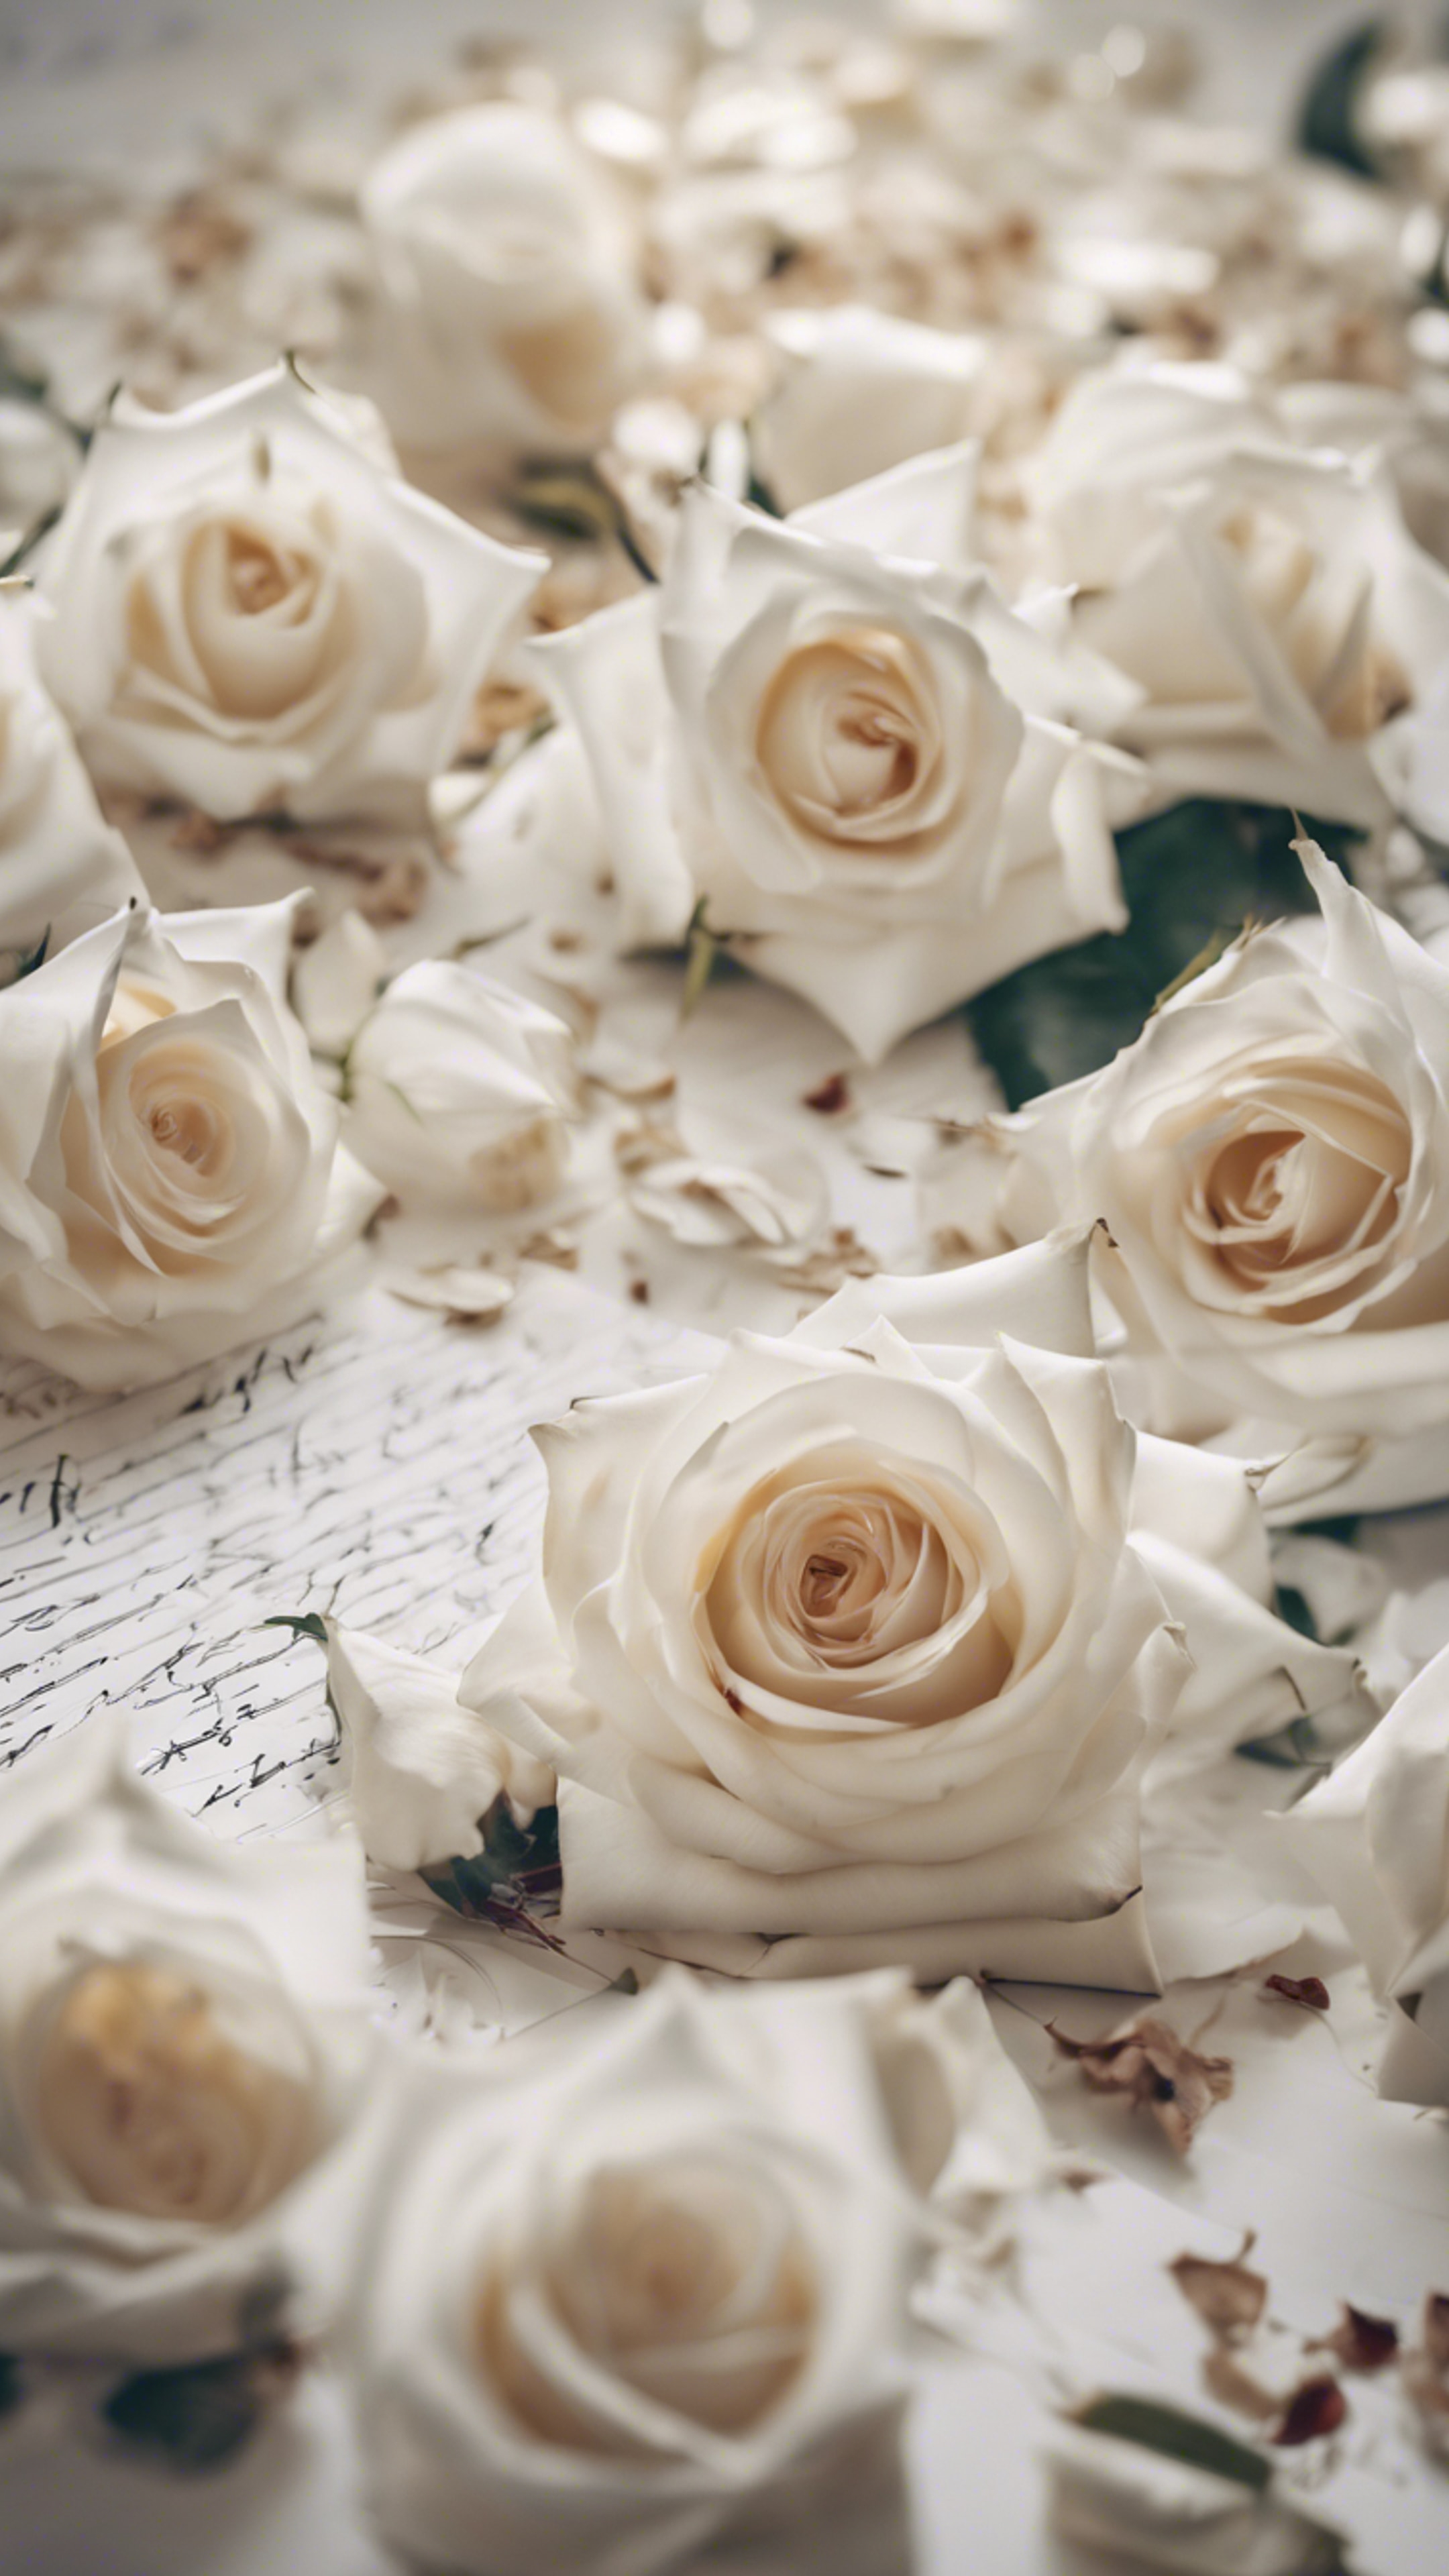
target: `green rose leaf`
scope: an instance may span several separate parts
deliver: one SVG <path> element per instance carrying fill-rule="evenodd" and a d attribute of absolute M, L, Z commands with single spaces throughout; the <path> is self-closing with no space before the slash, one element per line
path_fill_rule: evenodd
<path fill-rule="evenodd" d="M 320 1614 L 280 1614 L 261 1622 L 265 1628 L 288 1629 L 292 1632 L 294 1640 L 304 1637 L 326 1648 L 327 1638 L 325 1623 Z"/>
<path fill-rule="evenodd" d="M 136 2373 L 116 2385 L 100 2409 L 109 2431 L 127 2446 L 183 2471 L 203 2472 L 221 2468 L 241 2452 L 257 2432 L 266 2413 L 295 2375 L 296 2353 L 283 2341 L 212 2361 Z"/>
<path fill-rule="evenodd" d="M 1263 2494 L 1272 2482 L 1272 2464 L 1258 2452 L 1228 2436 L 1209 2423 L 1159 2402 L 1131 2395 L 1110 2394 L 1091 2400 L 1074 2418 L 1086 2430 L 1119 2439 Z"/>
<path fill-rule="evenodd" d="M 1211 963 L 1248 924 L 1315 911 L 1311 890 L 1291 846 L 1301 827 L 1281 809 L 1192 799 L 1121 832 L 1116 841 L 1130 922 L 1121 934 L 1106 933 L 1023 966 L 965 1006 L 977 1049 L 999 1080 L 1010 1108 L 1100 1069 L 1137 1037 L 1162 1000 Z M 1312 821 L 1302 827 L 1341 865 L 1354 836 L 1341 826 Z"/>
<path fill-rule="evenodd" d="M 1364 90 L 1381 54 L 1388 31 L 1384 19 L 1375 16 L 1330 48 L 1313 72 L 1299 112 L 1298 140 L 1305 153 L 1332 161 L 1369 179 L 1383 176 L 1363 140 L 1361 111 Z"/>
<path fill-rule="evenodd" d="M 453 1910 L 468 1919 L 485 1919 L 510 1928 L 550 1908 L 560 1882 L 557 1806 L 540 1808 L 526 1828 L 518 1823 L 505 1795 L 499 1796 L 482 1821 L 484 1848 L 480 1854 L 452 1859 L 420 1873 L 432 1892 Z"/>

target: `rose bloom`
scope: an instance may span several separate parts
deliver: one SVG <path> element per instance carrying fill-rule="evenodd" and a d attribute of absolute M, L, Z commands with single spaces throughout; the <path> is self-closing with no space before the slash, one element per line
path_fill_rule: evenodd
<path fill-rule="evenodd" d="M 368 1857 L 386 1868 L 416 1872 L 441 1859 L 474 1858 L 484 1850 L 482 1823 L 500 1798 L 505 1798 L 514 1823 L 525 1828 L 557 1795 L 553 1769 L 514 1745 L 461 1705 L 452 1682 L 427 1661 L 374 1637 L 327 1621 L 329 1697 L 348 1759 L 348 1809 Z"/>
<path fill-rule="evenodd" d="M 0 1346 L 36 1357 L 87 1386 L 108 1391 L 162 1379 L 304 1312 L 331 1261 L 354 1240 L 381 1192 L 336 1144 L 338 1109 L 317 1084 L 304 1036 L 284 999 L 293 903 L 190 916 L 120 915 L 0 994 L 0 1057 L 8 1071 L 0 1120 L 0 1176 L 7 1216 L 0 1242 Z"/>
<path fill-rule="evenodd" d="M 1107 1369 L 1093 1354 L 1085 1237 L 1055 1241 L 943 1279 L 853 1284 L 783 1342 L 739 1336 L 708 1374 L 575 1408 L 538 1436 L 550 1477 L 541 1586 L 510 1611 L 463 1678 L 462 1703 L 558 1773 L 563 1926 L 617 1929 L 706 1965 L 777 1978 L 904 1961 L 924 1981 L 966 1971 L 1142 1988 L 1166 1974 L 1210 1972 L 1175 1906 L 1169 1855 L 1144 1878 L 1143 1800 L 1164 1747 L 1178 1768 L 1354 1694 L 1351 1660 L 1299 1640 L 1274 1614 L 1265 1533 L 1242 1469 L 1132 1434 L 1115 1409 Z M 1201 1927 L 1215 1967 L 1228 1964 L 1241 1921 Z"/>
<path fill-rule="evenodd" d="M 1253 932 L 1158 1010 L 1135 1043 L 1099 1072 L 1039 1099 L 942 1153 L 927 1192 L 927 1216 L 988 1247 L 1100 1218 L 1095 1270 L 1118 1325 L 1121 1395 L 1132 1417 L 1179 1438 L 1214 1438 L 1258 1458 L 1304 1444 L 1271 1491 L 1282 1507 L 1389 1508 L 1449 1492 L 1449 973 L 1309 845 L 1298 844 L 1324 916 Z"/>
<path fill-rule="evenodd" d="M 38 580 L 55 613 L 41 635 L 42 668 L 99 783 L 185 803 L 224 820 L 265 813 L 415 827 L 426 821 L 426 789 L 459 748 L 477 688 L 545 568 L 545 558 L 501 546 L 408 487 L 362 432 L 354 408 L 310 392 L 286 366 L 162 416 L 119 401 L 93 441 L 81 479 L 43 556 Z"/>
<path fill-rule="evenodd" d="M 1410 537 L 1389 471 L 1371 453 L 1352 459 L 1296 444 L 1289 427 L 1230 369 L 1157 366 L 1092 372 L 1069 393 L 1026 474 L 1027 498 L 1043 542 L 1044 568 L 1075 587 L 1074 631 L 1136 686 L 1138 699 L 1114 737 L 1147 761 L 1160 802 L 1197 795 L 1258 799 L 1369 827 L 1383 822 L 1389 809 L 1382 777 L 1393 761 L 1387 726 L 1411 707 L 1424 677 L 1449 657 L 1449 576 Z"/>
<path fill-rule="evenodd" d="M 570 1117 L 578 1110 L 579 1084 L 571 1032 L 555 1015 L 460 964 L 428 960 L 407 969 L 390 984 L 351 1042 L 346 1059 L 346 1139 L 351 1152 L 407 1205 L 504 1215 L 531 1206 L 556 1191 L 568 1166 Z"/>
<path fill-rule="evenodd" d="M 892 2505 L 908 2287 L 926 2249 L 922 2192 L 972 2146 L 975 2084 L 1003 2082 L 1024 2125 L 1000 2178 L 1021 2187 L 1042 2169 L 1041 2119 L 1002 2056 L 979 1996 L 957 1987 L 925 2007 L 889 1975 L 829 1990 L 706 1991 L 676 1971 L 639 2002 L 540 2026 L 466 2070 L 421 2069 L 398 2103 L 389 2153 L 380 2160 L 347 2338 L 369 2496 L 390 2542 L 418 2561 L 485 2576 L 582 2576 L 607 2567 L 660 2576 L 715 2541 L 748 2548 L 829 2517 L 833 2567 L 867 2576 L 896 2559 L 882 2544 L 879 2507 Z"/>
<path fill-rule="evenodd" d="M 1368 1738 L 1282 1820 L 1279 1831 L 1338 1912 L 1388 2012 L 1388 2031 L 1379 2071 L 1379 2088 L 1388 2098 L 1449 2109 L 1449 1651 L 1443 1651 L 1415 1679 Z"/>
<path fill-rule="evenodd" d="M 40 683 L 35 666 L 36 602 L 25 588 L 0 589 L 0 981 L 8 958 L 32 954 L 44 942 L 51 951 L 132 901 L 145 899 L 141 881 L 122 836 L 104 823 L 79 755 L 57 710 Z"/>
<path fill-rule="evenodd" d="M 1038 954 L 1125 921 L 1109 821 L 1134 805 L 1136 769 L 1081 738 L 1069 718 L 1104 727 L 1126 704 L 1115 674 L 1051 641 L 1052 603 L 1035 626 L 1007 610 L 982 572 L 968 570 L 973 452 L 963 447 L 906 467 L 778 523 L 698 486 L 685 493 L 676 544 L 662 585 L 531 648 L 581 744 L 593 778 L 627 945 L 679 942 L 697 909 L 746 964 L 803 995 L 873 1061 L 909 1031 Z"/>
<path fill-rule="evenodd" d="M 381 301 L 376 393 L 402 444 L 424 450 L 470 448 L 533 455 L 584 455 L 603 438 L 614 410 L 638 387 L 648 359 L 647 314 L 635 280 L 627 227 L 602 175 L 551 116 L 502 100 L 460 109 L 412 126 L 373 166 L 362 189 L 361 211 L 377 255 Z"/>
<path fill-rule="evenodd" d="M 121 1723 L 99 1718 L 22 1763 L 0 1788 L 0 2349 L 153 2366 L 225 2352 L 242 2338 L 258 2298 L 295 2285 L 304 2303 L 326 2299 L 319 2247 L 328 2240 L 373 2055 L 367 2017 L 368 1941 L 363 1874 L 356 1851 L 339 1846 L 267 1852 L 216 1843 L 130 1770 Z"/>

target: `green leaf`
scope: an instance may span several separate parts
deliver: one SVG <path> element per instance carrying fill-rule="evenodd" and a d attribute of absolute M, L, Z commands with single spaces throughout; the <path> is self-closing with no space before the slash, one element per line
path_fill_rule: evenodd
<path fill-rule="evenodd" d="M 1322 1642 L 1310 1607 L 1303 1593 L 1296 1586 L 1275 1584 L 1275 1605 L 1278 1616 L 1299 1634 L 1315 1642 Z"/>
<path fill-rule="evenodd" d="M 718 943 L 706 924 L 704 903 L 700 901 L 690 922 L 687 938 L 685 976 L 681 1005 L 681 1019 L 686 1022 L 691 1018 L 709 983 L 720 953 Z"/>
<path fill-rule="evenodd" d="M 207 2362 L 134 2374 L 111 2391 L 100 2411 L 111 2432 L 131 2448 L 159 2458 L 175 2468 L 200 2472 L 220 2468 L 247 2446 L 291 2370 L 294 2358 L 288 2346 L 278 2344 Z"/>
<path fill-rule="evenodd" d="M 20 574 L 34 551 L 57 524 L 61 516 L 62 505 L 57 503 L 44 512 L 20 537 L 12 551 L 0 564 L 0 581 L 9 580 Z"/>
<path fill-rule="evenodd" d="M 1235 1749 L 1239 1758 L 1280 1769 L 1327 1768 L 1329 1759 L 1309 1718 L 1299 1716 L 1274 1734 L 1242 1743 Z"/>
<path fill-rule="evenodd" d="M 302 1614 L 280 1614 L 266 1619 L 261 1623 L 267 1629 L 290 1629 L 295 1640 L 305 1637 L 326 1648 L 328 1642 L 325 1621 L 318 1613 Z"/>
<path fill-rule="evenodd" d="M 576 542 L 617 542 L 646 585 L 659 580 L 658 572 L 641 550 L 626 513 L 616 496 L 589 465 L 570 467 L 525 466 L 511 497 L 521 518 L 544 533 Z"/>
<path fill-rule="evenodd" d="M 1084 2429 L 1131 2443 L 1187 2465 L 1207 2471 L 1261 2495 L 1273 2480 L 1272 2464 L 1260 2454 L 1202 2420 L 1152 2400 L 1126 2394 L 1101 2396 L 1085 2405 L 1074 2418 Z"/>
<path fill-rule="evenodd" d="M 1295 1523 L 1293 1535 L 1300 1537 L 1315 1537 L 1327 1540 L 1344 1547 L 1352 1547 L 1357 1541 L 1362 1523 L 1362 1514 L 1347 1514 L 1339 1516 Z"/>
<path fill-rule="evenodd" d="M 558 1812 L 555 1805 L 538 1809 L 528 1827 L 520 1826 L 504 1794 L 499 1796 L 482 1821 L 483 1852 L 467 1857 L 457 1856 L 419 1872 L 428 1886 L 449 1908 L 469 1919 L 515 1920 L 519 1914 L 543 1909 L 556 1891 L 559 1868 Z"/>
<path fill-rule="evenodd" d="M 22 2366 L 15 2357 L 0 2352 L 0 2419 L 16 2409 L 22 2401 L 24 2390 Z"/>
<path fill-rule="evenodd" d="M 1130 918 L 1128 927 L 1031 962 L 967 1004 L 967 1016 L 979 1050 L 1000 1081 L 1010 1108 L 1097 1070 L 1138 1037 L 1160 1002 L 1236 937 L 1247 923 L 1314 911 L 1311 890 L 1290 844 L 1301 833 L 1297 819 L 1278 809 L 1191 799 L 1120 833 L 1116 844 Z M 1339 826 L 1315 822 L 1304 826 L 1341 865 L 1354 836 Z"/>
<path fill-rule="evenodd" d="M 1330 49 L 1313 71 L 1298 116 L 1298 142 L 1305 153 L 1333 161 L 1360 175 L 1372 178 L 1382 176 L 1363 139 L 1361 114 L 1365 87 L 1375 67 L 1388 31 L 1382 18 L 1370 19 Z"/>

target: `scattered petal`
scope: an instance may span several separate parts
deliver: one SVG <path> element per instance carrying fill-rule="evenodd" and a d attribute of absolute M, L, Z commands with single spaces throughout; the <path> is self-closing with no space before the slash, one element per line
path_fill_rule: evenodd
<path fill-rule="evenodd" d="M 849 1083 L 845 1073 L 838 1072 L 829 1076 L 814 1089 L 803 1095 L 803 1105 L 822 1116 L 836 1116 L 848 1110 L 852 1105 Z"/>
<path fill-rule="evenodd" d="M 1291 2003 L 1315 2012 L 1326 2012 L 1329 2008 L 1331 1999 L 1326 1985 L 1316 1976 L 1297 1978 L 1275 1972 L 1264 1981 L 1263 1993 L 1275 1995 Z"/>
<path fill-rule="evenodd" d="M 1200 2055 L 1164 2022 L 1148 2016 L 1101 2041 L 1077 2044 L 1047 2025 L 1059 2050 L 1079 2063 L 1084 2080 L 1094 2091 L 1124 2096 L 1132 2108 L 1147 2107 L 1177 2154 L 1186 2155 L 1200 2123 L 1214 2105 L 1232 2095 L 1234 2076 L 1231 2060 Z"/>
<path fill-rule="evenodd" d="M 1339 2383 L 1331 2377 L 1320 2377 L 1305 2382 L 1295 2393 L 1290 2401 L 1282 2422 L 1272 2438 L 1276 2447 L 1296 2447 L 1325 2437 L 1339 2429 L 1348 2415 L 1348 2406 Z"/>
<path fill-rule="evenodd" d="M 479 1326 L 498 1321 L 516 1294 L 516 1283 L 490 1268 L 446 1265 L 427 1269 L 394 1268 L 383 1272 L 383 1283 L 396 1298 L 413 1305 L 441 1310 L 452 1320 Z"/>
<path fill-rule="evenodd" d="M 1215 2334 L 1229 2338 L 1256 2326 L 1262 2318 L 1268 2294 L 1267 2278 L 1249 2269 L 1241 2258 L 1223 2263 L 1190 2254 L 1182 2254 L 1168 2267 L 1181 2292 Z M 1242 2251 L 1251 2249 L 1251 2236 Z"/>
<path fill-rule="evenodd" d="M 1398 2356 L 1400 2342 L 1398 2327 L 1390 2320 L 1374 2317 L 1346 2302 L 1342 2304 L 1341 2322 L 1331 2335 L 1324 2338 L 1320 2348 L 1334 2353 L 1346 2368 L 1371 2374 L 1385 2368 Z"/>

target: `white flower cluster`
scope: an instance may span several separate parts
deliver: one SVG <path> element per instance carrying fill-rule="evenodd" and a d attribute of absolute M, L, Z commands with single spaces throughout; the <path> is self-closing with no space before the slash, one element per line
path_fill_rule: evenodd
<path fill-rule="evenodd" d="M 1146 1991 L 1255 1964 L 1306 1886 L 1336 1909 L 1379 2008 L 1385 2094 L 1449 2107 L 1449 1656 L 1429 1663 L 1383 1719 L 1352 1653 L 1279 1615 L 1269 1523 L 1449 1500 L 1449 488 L 1444 317 L 1404 267 L 1404 201 L 1178 115 L 1179 56 L 1128 28 L 1064 72 L 989 42 L 990 9 L 914 0 L 884 36 L 712 8 L 616 98 L 501 58 L 393 134 L 353 190 L 349 284 L 306 366 L 166 338 L 81 444 L 58 412 L 0 404 L 0 490 L 28 575 L 0 595 L 0 1348 L 105 1395 L 178 1375 L 331 1297 L 385 1226 L 403 1293 L 477 1323 L 502 1314 L 524 1261 L 575 1258 L 564 1224 L 648 1222 L 685 1258 L 798 1292 L 793 1327 L 735 1332 L 696 1373 L 589 1400 L 538 1433 L 549 1493 L 536 1578 L 458 1677 L 330 1621 L 324 1631 L 356 1840 L 280 1853 L 214 1843 L 129 1768 L 115 1724 L 96 1717 L 0 1787 L 0 2356 L 151 2369 L 235 2354 L 266 2320 L 327 2337 L 350 2382 L 380 2524 L 410 2559 L 487 2576 L 660 2575 L 694 2551 L 838 2516 L 840 2570 L 882 2564 L 867 2501 L 896 2457 L 911 2285 L 930 2249 L 1048 2170 L 1046 2135 L 970 1976 Z M 423 2053 L 372 2028 L 363 1864 L 436 1878 L 557 1820 L 558 1928 L 672 1962 L 649 1990 L 486 2051 Z M 1000 1107 L 969 1126 L 919 1098 L 914 1276 L 877 1275 L 800 1143 L 917 1032 L 967 1003 Z M 668 1003 L 672 1045 L 719 957 L 747 971 L 782 1065 L 826 1037 L 852 1057 L 751 1153 L 673 1125 L 679 1069 L 630 1046 Z M 1227 1844 L 1226 1756 L 1306 1731 L 1329 1773 L 1241 1859 Z M 1379 85 L 1365 112 L 1398 177 L 1442 194 L 1444 87 Z M 1058 2465 L 1078 2531 L 1107 2546 L 1178 2508 L 1101 2474 L 1073 2436 Z M 1032 989 L 1078 1077 L 1048 1086 L 990 1035 Z M 1270 920 L 1221 861 L 1224 841 L 1279 861 Z M 1150 978 L 1163 913 L 1212 935 Z"/>
<path fill-rule="evenodd" d="M 153 2369 L 224 2359 L 267 2335 L 325 2334 L 352 2388 L 381 2523 L 410 2555 L 491 2576 L 597 2565 L 605 2545 L 661 2570 L 707 2540 L 840 2513 L 846 2565 L 868 2569 L 878 2488 L 890 2493 L 907 2378 L 906 2295 L 932 2244 L 1045 2177 L 1051 2160 L 1041 2119 L 969 1985 L 922 2005 L 898 1975 L 768 1996 L 709 1991 L 674 1971 L 639 2005 L 601 2006 L 582 2028 L 543 2028 L 484 2055 L 425 2053 L 370 2026 L 364 1873 L 356 1846 L 262 1852 L 213 1841 L 128 1767 L 120 1722 L 96 1723 L 25 1766 L 0 1796 L 0 2347 L 13 2359 Z"/>

